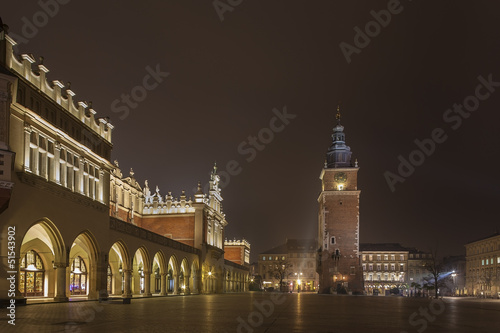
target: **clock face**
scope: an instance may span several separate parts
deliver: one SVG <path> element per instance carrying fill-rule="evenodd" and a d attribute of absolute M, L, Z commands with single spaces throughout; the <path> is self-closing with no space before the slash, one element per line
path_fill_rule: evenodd
<path fill-rule="evenodd" d="M 347 179 L 347 175 L 343 172 L 339 172 L 335 174 L 334 179 L 336 182 L 341 183 L 345 183 Z"/>

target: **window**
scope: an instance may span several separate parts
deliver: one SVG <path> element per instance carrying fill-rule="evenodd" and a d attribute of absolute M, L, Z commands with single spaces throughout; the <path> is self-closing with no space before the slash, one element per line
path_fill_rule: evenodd
<path fill-rule="evenodd" d="M 369 271 L 373 271 L 373 264 L 369 264 Z"/>
<path fill-rule="evenodd" d="M 70 295 L 85 295 L 87 288 L 87 271 L 86 266 L 83 259 L 78 255 L 73 261 L 71 266 L 70 281 Z"/>
<path fill-rule="evenodd" d="M 391 260 L 394 261 L 395 259 L 395 255 L 391 255 Z"/>
<path fill-rule="evenodd" d="M 363 271 L 366 271 L 366 264 L 364 264 L 362 265 Z"/>
<path fill-rule="evenodd" d="M 355 270 L 355 266 L 350 266 L 350 275 L 355 275 L 356 274 Z"/>
<path fill-rule="evenodd" d="M 377 260 L 380 261 L 381 259 L 381 255 L 377 255 Z"/>
<path fill-rule="evenodd" d="M 36 251 L 30 249 L 21 260 L 20 265 L 20 270 L 19 289 L 20 293 L 26 297 L 33 296 L 44 296 L 44 276 L 45 270 L 41 258 Z"/>
<path fill-rule="evenodd" d="M 369 255 L 369 260 L 372 261 L 373 259 L 373 255 Z"/>
<path fill-rule="evenodd" d="M 272 257 L 270 256 L 269 255 L 268 260 L 272 260 Z"/>
<path fill-rule="evenodd" d="M 395 264 L 391 264 L 391 271 L 395 271 Z"/>
<path fill-rule="evenodd" d="M 366 261 L 366 255 L 362 255 L 362 261 Z"/>
<path fill-rule="evenodd" d="M 384 264 L 384 271 L 388 271 L 388 264 Z"/>
<path fill-rule="evenodd" d="M 281 260 L 285 260 L 285 256 L 283 256 L 282 255 Z"/>
<path fill-rule="evenodd" d="M 497 263 L 500 264 L 500 256 L 498 257 L 497 258 Z"/>
<path fill-rule="evenodd" d="M 263 255 L 262 260 L 265 261 L 266 259 L 265 255 L 264 257 Z"/>
<path fill-rule="evenodd" d="M 388 255 L 384 255 L 384 260 L 389 260 L 389 256 Z"/>
<path fill-rule="evenodd" d="M 380 271 L 381 269 L 381 264 L 377 264 L 377 270 Z"/>
<path fill-rule="evenodd" d="M 331 237 L 331 244 L 335 244 L 335 237 L 333 237 L 335 236 Z"/>
<path fill-rule="evenodd" d="M 484 267 L 485 262 L 484 258 L 483 260 L 482 258 L 482 264 Z"/>

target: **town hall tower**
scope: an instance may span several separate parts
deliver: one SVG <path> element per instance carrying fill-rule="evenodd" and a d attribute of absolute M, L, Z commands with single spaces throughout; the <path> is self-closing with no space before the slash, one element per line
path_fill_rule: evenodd
<path fill-rule="evenodd" d="M 363 273 L 361 269 L 359 254 L 359 200 L 360 192 L 357 186 L 357 176 L 359 168 L 357 161 L 352 164 L 350 147 L 346 146 L 344 129 L 340 121 L 340 111 L 337 107 L 337 123 L 333 130 L 332 138 L 333 142 L 327 152 L 324 167 L 320 175 L 321 183 L 321 192 L 318 198 L 319 207 L 318 226 L 318 262 L 317 269 L 319 276 L 320 292 L 325 293 L 336 292 L 340 293 L 359 292 L 363 291 Z"/>

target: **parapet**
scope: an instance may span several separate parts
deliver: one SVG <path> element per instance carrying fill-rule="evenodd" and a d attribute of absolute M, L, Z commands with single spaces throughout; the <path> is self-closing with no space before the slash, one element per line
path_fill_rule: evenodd
<path fill-rule="evenodd" d="M 43 63 L 43 57 L 38 64 L 32 54 L 23 54 L 18 58 L 14 53 L 13 47 L 18 44 L 10 37 L 5 34 L 5 40 L 1 41 L 5 46 L 5 66 L 12 71 L 16 73 L 37 88 L 49 99 L 53 101 L 82 122 L 107 141 L 111 143 L 111 131 L 114 127 L 106 118 L 95 118 L 96 111 L 92 109 L 92 106 L 85 102 L 81 101 L 77 102 L 77 107 L 74 103 L 75 94 L 70 88 L 70 84 L 65 86 L 61 81 L 55 80 L 49 83 L 47 79 L 47 74 L 49 70 Z"/>
<path fill-rule="evenodd" d="M 234 239 L 235 240 L 229 240 L 228 242 L 227 238 L 224 242 L 224 246 L 244 246 L 250 249 L 250 243 L 246 240 L 243 238 L 242 240 L 238 240 Z"/>

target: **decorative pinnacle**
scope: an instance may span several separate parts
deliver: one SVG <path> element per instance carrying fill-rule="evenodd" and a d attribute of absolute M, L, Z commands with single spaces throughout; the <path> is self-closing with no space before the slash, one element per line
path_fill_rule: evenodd
<path fill-rule="evenodd" d="M 340 104 L 338 104 L 337 109 L 336 118 L 338 123 L 340 123 L 341 116 L 340 109 Z"/>

